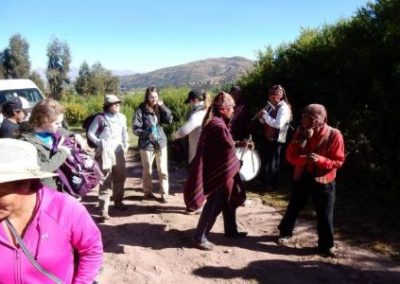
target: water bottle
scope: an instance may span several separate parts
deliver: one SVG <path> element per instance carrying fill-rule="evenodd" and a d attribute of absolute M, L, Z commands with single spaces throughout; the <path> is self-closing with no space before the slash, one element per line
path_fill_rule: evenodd
<path fill-rule="evenodd" d="M 151 128 L 151 132 L 154 138 L 154 140 L 158 140 L 159 137 L 157 125 L 154 123 L 152 123 Z"/>

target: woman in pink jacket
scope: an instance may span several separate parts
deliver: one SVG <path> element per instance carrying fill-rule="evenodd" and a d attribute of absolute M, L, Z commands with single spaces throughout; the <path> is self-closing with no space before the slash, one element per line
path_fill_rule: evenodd
<path fill-rule="evenodd" d="M 40 171 L 37 162 L 37 152 L 34 146 L 30 143 L 13 139 L 0 139 L 0 203 L 0 284 L 23 283 L 93 283 L 101 265 L 103 249 L 100 231 L 84 207 L 72 197 L 55 191 L 42 185 L 39 179 L 54 176 L 54 174 Z M 31 254 L 31 261 L 27 255 Z"/>

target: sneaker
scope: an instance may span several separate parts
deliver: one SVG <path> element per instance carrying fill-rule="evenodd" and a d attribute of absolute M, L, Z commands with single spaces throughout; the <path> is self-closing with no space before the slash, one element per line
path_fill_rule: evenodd
<path fill-rule="evenodd" d="M 188 215 L 192 215 L 201 214 L 202 212 L 202 208 L 196 209 L 197 210 L 192 209 L 188 209 L 187 207 L 186 212 Z"/>
<path fill-rule="evenodd" d="M 193 239 L 194 245 L 195 247 L 201 250 L 209 251 L 213 250 L 214 246 L 214 244 L 208 241 L 198 242 L 194 240 Z"/>
<path fill-rule="evenodd" d="M 155 195 L 151 192 L 147 193 L 144 194 L 144 199 L 149 200 L 155 200 L 157 199 Z"/>
<path fill-rule="evenodd" d="M 116 209 L 122 211 L 126 211 L 128 209 L 126 205 L 121 201 L 119 202 L 115 202 L 114 207 Z"/>
<path fill-rule="evenodd" d="M 243 238 L 247 236 L 248 232 L 243 232 L 245 231 L 241 232 L 237 231 L 238 232 L 229 233 L 225 233 L 225 237 L 230 238 Z"/>

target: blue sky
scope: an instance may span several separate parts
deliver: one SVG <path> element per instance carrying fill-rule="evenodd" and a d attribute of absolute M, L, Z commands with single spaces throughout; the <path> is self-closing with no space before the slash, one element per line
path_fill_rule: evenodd
<path fill-rule="evenodd" d="M 30 57 L 33 69 L 46 67 L 47 60 L 46 49 L 51 38 L 55 37 L 67 43 L 71 50 L 73 67 L 79 67 L 85 59 L 91 65 L 99 60 L 105 68 L 112 70 L 121 70 L 128 69 L 138 72 L 144 72 L 206 58 L 240 56 L 254 60 L 258 50 L 264 50 L 267 45 L 274 47 L 284 42 L 291 42 L 298 36 L 302 27 L 318 27 L 324 24 L 331 24 L 342 18 L 348 18 L 354 15 L 357 9 L 366 5 L 367 0 L 240 0 L 208 0 L 192 1 L 188 0 L 166 1 L 145 0 L 141 1 L 127 0 L 102 1 L 98 0 L 14 0 L 1 3 L 0 32 L 0 49 L 7 47 L 11 36 L 19 32 L 30 44 Z"/>

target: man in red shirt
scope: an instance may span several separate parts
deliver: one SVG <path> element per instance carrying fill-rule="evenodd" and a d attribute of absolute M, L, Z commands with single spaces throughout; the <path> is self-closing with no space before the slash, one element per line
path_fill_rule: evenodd
<path fill-rule="evenodd" d="M 292 236 L 294 225 L 298 215 L 305 205 L 310 194 L 317 216 L 318 246 L 319 253 L 323 256 L 334 256 L 333 248 L 334 242 L 333 216 L 335 197 L 335 179 L 337 169 L 341 167 L 345 159 L 344 143 L 342 135 L 339 130 L 330 127 L 327 123 L 327 113 L 324 105 L 314 104 L 310 104 L 303 111 L 301 118 L 301 125 L 294 135 L 293 139 L 289 144 L 286 153 L 287 160 L 295 166 L 294 173 L 294 182 L 289 203 L 285 214 L 278 227 L 280 234 L 279 242 L 283 244 Z"/>

